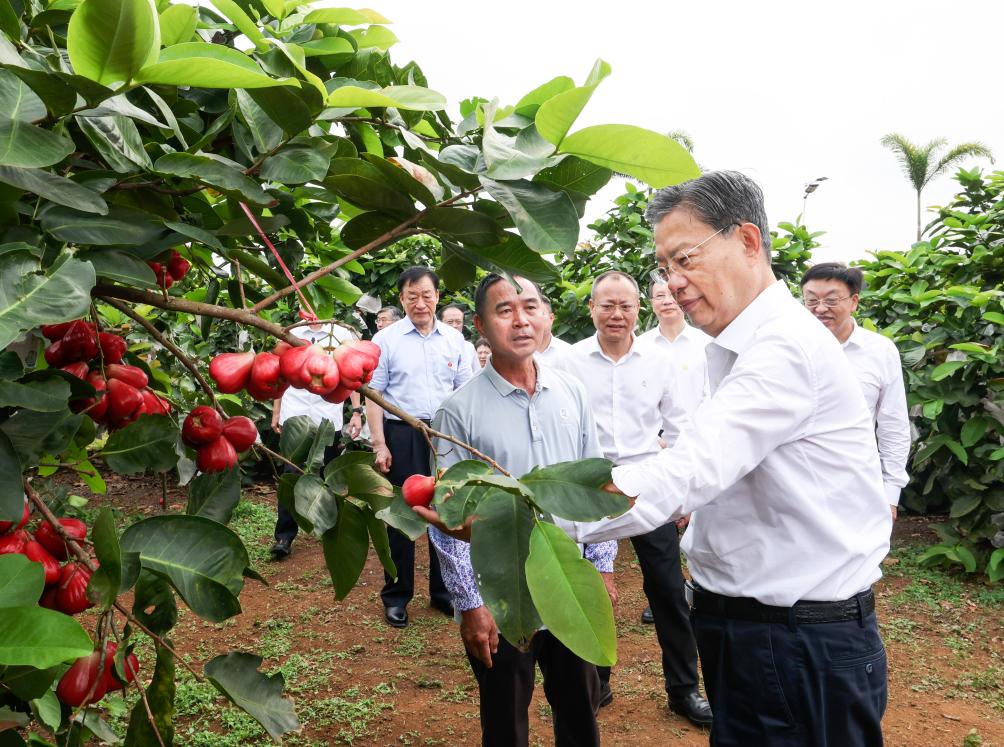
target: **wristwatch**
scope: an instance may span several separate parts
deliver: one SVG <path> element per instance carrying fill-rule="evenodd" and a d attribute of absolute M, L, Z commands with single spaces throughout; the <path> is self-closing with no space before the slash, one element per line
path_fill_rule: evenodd
<path fill-rule="evenodd" d="M 361 407 L 354 407 L 352 408 L 352 412 L 358 414 L 363 414 L 364 410 L 364 408 L 360 406 Z"/>

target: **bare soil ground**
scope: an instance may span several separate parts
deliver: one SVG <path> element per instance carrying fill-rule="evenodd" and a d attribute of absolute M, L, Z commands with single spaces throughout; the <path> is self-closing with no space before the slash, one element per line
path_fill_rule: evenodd
<path fill-rule="evenodd" d="M 292 745 L 480 745 L 477 693 L 454 622 L 429 607 L 422 581 L 427 573 L 427 550 L 423 541 L 418 550 L 418 595 L 409 608 L 412 624 L 402 631 L 385 626 L 379 595 L 383 572 L 372 553 L 357 587 L 344 602 L 335 602 L 319 544 L 301 534 L 291 558 L 279 564 L 267 562 L 275 493 L 269 484 L 250 487 L 234 524 L 251 549 L 256 567 L 270 581 L 267 587 L 251 580 L 242 595 L 243 614 L 221 625 L 209 625 L 186 613 L 175 632 L 173 640 L 199 670 L 203 661 L 233 648 L 265 655 L 264 669 L 282 671 L 303 723 L 303 731 L 284 740 Z M 894 747 L 1004 746 L 1004 594 L 989 587 L 916 567 L 918 548 L 932 541 L 928 517 L 902 517 L 896 524 L 893 553 L 886 561 L 886 576 L 877 587 L 879 617 L 889 655 L 890 697 L 884 724 L 886 743 Z M 613 673 L 614 702 L 599 714 L 604 745 L 706 745 L 709 734 L 667 711 L 658 648 L 653 628 L 638 621 L 645 604 L 638 565 L 629 542 L 623 542 L 617 564 L 621 600 L 618 607 L 619 663 Z M 204 685 L 185 680 L 178 690 L 179 723 L 177 744 L 220 746 L 268 744 L 262 730 Z M 94 496 L 91 506 L 109 503 L 128 516 L 159 513 L 160 484 L 149 478 L 113 478 L 106 497 Z M 531 708 L 531 744 L 552 745 L 550 711 L 539 687 Z M 172 489 L 168 509 L 183 510 L 184 495 Z"/>

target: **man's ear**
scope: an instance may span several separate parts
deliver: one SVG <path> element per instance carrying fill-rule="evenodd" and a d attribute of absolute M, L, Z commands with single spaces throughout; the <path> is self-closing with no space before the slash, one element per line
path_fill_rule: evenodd
<path fill-rule="evenodd" d="M 858 308 L 859 298 L 859 294 L 854 294 L 850 297 L 851 305 L 851 313 L 854 313 Z"/>
<path fill-rule="evenodd" d="M 751 259 L 762 259 L 759 255 L 763 254 L 762 241 L 762 236 L 760 230 L 755 224 L 748 222 L 743 222 L 736 229 L 738 235 L 744 246 L 744 253 Z"/>
<path fill-rule="evenodd" d="M 481 319 L 476 313 L 473 318 L 473 322 L 474 326 L 478 333 L 480 337 L 485 337 L 483 329 L 483 324 Z"/>

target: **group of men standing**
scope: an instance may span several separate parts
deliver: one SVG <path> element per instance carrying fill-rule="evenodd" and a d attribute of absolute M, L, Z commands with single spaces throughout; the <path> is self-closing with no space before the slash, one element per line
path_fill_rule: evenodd
<path fill-rule="evenodd" d="M 886 661 L 875 618 L 872 585 L 880 576 L 911 439 L 896 346 L 883 337 L 857 326 L 852 317 L 861 287 L 860 273 L 837 264 L 816 265 L 803 280 L 803 307 L 773 275 L 762 193 L 751 180 L 735 172 L 716 172 L 655 194 L 647 215 L 655 230 L 657 266 L 645 291 L 660 324 L 645 334 L 635 335 L 642 293 L 635 277 L 610 271 L 594 279 L 589 307 L 596 334 L 571 346 L 551 335 L 551 306 L 531 280 L 488 275 L 476 290 L 474 325 L 491 346 L 491 358 L 483 368 L 471 362 L 472 350 L 456 327 L 436 318 L 438 279 L 429 268 L 413 267 L 402 273 L 397 289 L 405 315 L 373 336 L 383 353 L 371 385 L 395 405 L 492 457 L 511 473 L 522 474 L 535 466 L 602 455 L 616 464 L 609 489 L 632 497 L 633 508 L 621 516 L 587 524 L 557 520 L 598 569 L 614 602 L 618 596 L 612 573 L 617 539 L 631 537 L 650 605 L 643 618 L 655 623 L 670 709 L 711 730 L 712 745 L 879 745 L 886 698 Z M 596 711 L 612 699 L 609 670 L 599 672 L 542 629 L 524 652 L 501 637 L 478 589 L 470 561 L 470 527 L 446 528 L 431 510 L 415 509 L 431 523 L 429 598 L 433 607 L 455 617 L 480 692 L 483 745 L 526 745 L 536 665 L 540 667 L 558 745 L 599 745 Z M 398 486 L 411 473 L 431 474 L 432 455 L 426 438 L 370 402 L 365 406 L 378 467 Z M 404 627 L 414 588 L 414 544 L 391 530 L 398 579 L 388 578 L 382 594 L 388 624 Z M 434 439 L 439 468 L 470 457 L 465 449 Z M 685 528 L 683 547 L 693 581 L 688 590 L 681 570 L 679 530 Z M 708 699 L 698 691 L 698 651 Z"/>

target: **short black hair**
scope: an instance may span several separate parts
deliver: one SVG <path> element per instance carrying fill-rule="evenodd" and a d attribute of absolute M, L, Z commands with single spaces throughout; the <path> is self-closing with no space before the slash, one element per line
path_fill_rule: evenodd
<path fill-rule="evenodd" d="M 466 318 L 466 310 L 458 304 L 452 303 L 445 306 L 440 309 L 439 316 L 441 321 L 446 310 L 455 309 L 461 311 Z"/>
<path fill-rule="evenodd" d="M 398 292 L 401 294 L 406 286 L 419 281 L 424 277 L 428 277 L 431 281 L 434 287 L 438 290 L 440 282 L 437 274 L 430 268 L 423 266 L 411 266 L 402 272 L 399 277 L 397 283 Z"/>
<path fill-rule="evenodd" d="M 475 341 L 474 345 L 475 349 L 482 347 L 486 347 L 491 349 L 491 345 L 489 341 L 484 337 L 480 337 Z"/>
<path fill-rule="evenodd" d="M 846 285 L 851 295 L 856 295 L 860 293 L 863 286 L 863 274 L 861 269 L 850 267 L 841 262 L 824 262 L 812 266 L 803 276 L 799 286 L 804 287 L 807 282 L 814 280 L 838 280 Z"/>
<path fill-rule="evenodd" d="M 489 289 L 499 281 L 507 281 L 505 277 L 496 273 L 490 273 L 483 278 L 476 289 L 474 297 L 475 310 L 475 314 L 483 318 L 485 310 L 487 293 Z M 542 300 L 544 298 L 539 286 L 534 282 L 524 277 L 519 277 L 518 281 L 521 285 L 528 284 L 536 289 Z"/>
<path fill-rule="evenodd" d="M 390 313 L 396 321 L 402 319 L 402 311 L 398 307 L 391 305 L 382 308 L 377 312 L 377 316 L 381 315 L 379 314 Z"/>

